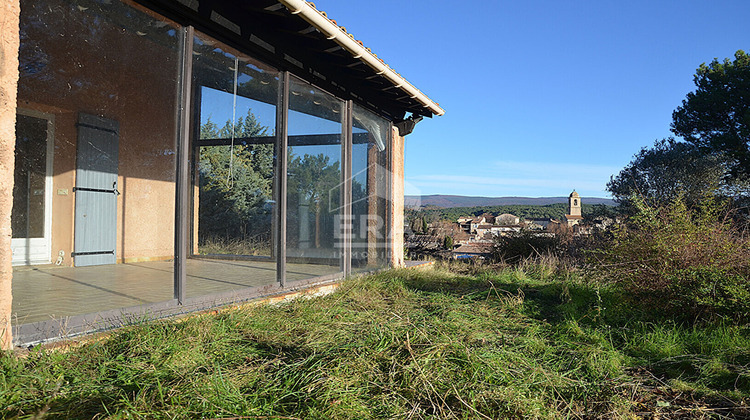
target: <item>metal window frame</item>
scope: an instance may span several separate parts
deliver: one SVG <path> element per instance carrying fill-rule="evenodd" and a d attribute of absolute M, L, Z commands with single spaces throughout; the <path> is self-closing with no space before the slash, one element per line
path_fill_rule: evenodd
<path fill-rule="evenodd" d="M 277 105 L 277 154 L 278 158 L 277 171 L 277 182 L 278 184 L 276 201 L 277 205 L 276 213 L 277 219 L 277 246 L 277 278 L 279 285 L 284 289 L 286 285 L 286 258 L 287 214 L 287 183 L 288 161 L 288 123 L 290 74 L 286 71 L 280 72 Z"/>
<path fill-rule="evenodd" d="M 186 263 L 190 228 L 189 223 L 191 212 L 189 189 L 191 185 L 190 168 L 190 138 L 192 94 L 192 76 L 194 28 L 191 26 L 187 26 L 182 29 L 182 49 L 181 66 L 179 78 L 180 88 L 179 107 L 175 110 L 179 124 L 179 129 L 177 133 L 177 162 L 175 216 L 175 247 L 174 270 L 174 298 L 179 306 L 186 301 Z"/>
<path fill-rule="evenodd" d="M 345 109 L 343 117 L 342 162 L 342 175 L 343 179 L 342 200 L 342 205 L 343 213 L 339 219 L 345 221 L 343 225 L 343 234 L 342 270 L 345 277 L 351 275 L 351 263 L 352 229 L 353 218 L 352 211 L 352 183 L 353 123 L 353 102 L 349 100 L 345 102 Z"/>

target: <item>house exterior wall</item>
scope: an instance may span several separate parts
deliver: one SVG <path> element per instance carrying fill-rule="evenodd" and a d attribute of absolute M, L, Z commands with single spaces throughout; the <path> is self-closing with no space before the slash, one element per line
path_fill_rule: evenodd
<path fill-rule="evenodd" d="M 390 164 L 391 168 L 391 213 L 389 219 L 391 224 L 390 229 L 391 266 L 395 267 L 401 267 L 405 266 L 404 259 L 404 167 L 405 145 L 405 138 L 399 135 L 398 131 L 395 127 L 392 129 L 391 142 L 391 160 Z"/>
<path fill-rule="evenodd" d="M 11 288 L 12 279 L 11 228 L 10 219 L 13 205 L 12 192 L 13 193 L 16 104 L 18 73 L 19 25 L 20 5 L 17 0 L 7 0 L 0 3 L 0 350 L 9 349 L 12 343 L 11 316 L 12 293 Z"/>

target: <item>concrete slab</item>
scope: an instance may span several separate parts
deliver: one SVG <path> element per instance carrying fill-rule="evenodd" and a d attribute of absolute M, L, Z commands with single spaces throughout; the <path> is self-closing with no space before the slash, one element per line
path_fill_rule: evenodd
<path fill-rule="evenodd" d="M 14 267 L 12 289 L 13 296 L 12 313 L 13 324 L 18 325 L 67 316 L 81 315 L 126 307 L 171 300 L 173 296 L 173 261 L 152 261 L 145 262 L 83 267 L 33 266 Z M 195 297 L 276 283 L 276 263 L 272 261 L 242 261 L 199 258 L 187 260 L 187 297 Z M 291 281 L 311 278 L 338 272 L 338 267 L 309 264 L 287 264 L 287 279 Z"/>

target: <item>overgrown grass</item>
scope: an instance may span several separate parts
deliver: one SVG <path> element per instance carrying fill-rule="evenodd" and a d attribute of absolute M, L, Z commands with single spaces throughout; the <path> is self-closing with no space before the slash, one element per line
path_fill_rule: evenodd
<path fill-rule="evenodd" d="M 723 324 L 684 327 L 668 321 L 654 322 L 627 307 L 616 289 L 589 284 L 572 273 L 527 264 L 523 269 L 492 270 L 482 266 L 393 271 L 348 281 L 332 295 L 273 306 L 251 306 L 174 321 L 149 322 L 113 332 L 109 337 L 64 351 L 36 348 L 24 359 L 5 353 L 0 360 L 0 411 L 1 417 L 136 418 L 285 418 L 340 419 L 379 418 L 633 418 L 645 415 L 700 418 L 713 416 L 748 417 L 745 404 L 750 396 L 750 334 L 746 326 Z"/>
<path fill-rule="evenodd" d="M 271 255 L 271 249 L 269 241 L 266 241 L 261 238 L 251 237 L 244 239 L 237 239 L 216 237 L 202 239 L 199 245 L 199 254 L 205 255 L 216 254 L 238 255 L 251 256 L 266 256 Z"/>

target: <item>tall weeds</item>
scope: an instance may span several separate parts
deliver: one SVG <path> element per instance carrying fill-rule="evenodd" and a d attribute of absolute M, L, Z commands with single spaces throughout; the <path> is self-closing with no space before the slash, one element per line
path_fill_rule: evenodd
<path fill-rule="evenodd" d="M 668 316 L 684 321 L 695 321 L 725 318 L 740 322 L 750 321 L 750 240 L 746 231 L 732 221 L 730 210 L 709 196 L 694 207 L 688 207 L 680 197 L 663 206 L 650 205 L 638 197 L 633 197 L 636 212 L 627 223 L 614 228 L 612 240 L 601 249 L 591 254 L 603 274 L 626 290 L 634 302 L 640 302 Z"/>

